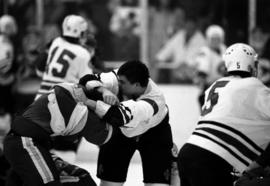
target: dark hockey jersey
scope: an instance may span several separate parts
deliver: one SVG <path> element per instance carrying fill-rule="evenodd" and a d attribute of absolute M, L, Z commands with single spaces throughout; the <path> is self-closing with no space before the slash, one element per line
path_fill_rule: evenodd
<path fill-rule="evenodd" d="M 104 122 L 100 120 L 96 114 L 90 110 L 84 105 L 80 102 L 76 102 L 75 97 L 74 90 L 78 88 L 76 84 L 68 83 L 63 83 L 56 86 L 50 94 L 42 96 L 34 102 L 26 109 L 22 115 L 24 118 L 30 121 L 38 126 L 43 130 L 51 137 L 56 136 L 66 136 L 83 135 L 86 139 L 88 141 L 95 144 L 102 144 L 106 142 L 109 138 L 112 132 L 112 128 Z M 28 136 L 26 130 L 20 130 L 20 128 L 26 127 L 16 122 L 12 124 L 12 128 L 18 131 L 24 131 L 22 135 Z M 31 130 L 31 126 L 27 131 L 31 131 L 32 134 L 36 132 Z"/>

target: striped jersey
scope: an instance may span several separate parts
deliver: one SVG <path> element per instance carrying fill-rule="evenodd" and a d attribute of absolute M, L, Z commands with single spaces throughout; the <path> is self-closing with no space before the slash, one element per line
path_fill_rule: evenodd
<path fill-rule="evenodd" d="M 159 89 L 157 85 L 149 78 L 149 82 L 145 91 L 140 97 L 135 100 L 125 100 L 120 103 L 117 108 L 121 114 L 117 115 L 113 114 L 112 116 L 105 116 L 108 118 L 114 118 L 113 120 L 118 122 L 123 125 L 120 127 L 123 134 L 128 137 L 132 137 L 137 136 L 142 134 L 151 128 L 156 126 L 162 122 L 165 118 L 168 113 L 168 107 L 167 109 L 165 98 L 163 94 Z M 115 94 L 119 94 L 119 86 L 117 76 L 115 72 L 101 73 L 100 78 L 106 88 L 112 90 Z M 109 106 L 100 101 L 97 101 L 96 111 L 101 117 L 105 115 L 113 106 Z"/>
<path fill-rule="evenodd" d="M 40 96 L 49 92 L 55 84 L 59 83 L 64 82 L 78 83 L 78 80 L 83 76 L 87 74 L 91 74 L 92 70 L 90 61 L 92 56 L 90 54 L 85 48 L 78 44 L 71 43 L 67 41 L 61 37 L 57 37 L 52 43 L 49 49 L 48 54 L 45 71 L 43 74 L 42 81 L 36 97 L 37 98 Z"/>
<path fill-rule="evenodd" d="M 242 78 L 234 76 L 228 76 L 220 79 L 213 83 L 205 92 L 205 103 L 202 108 L 202 112 L 198 124 L 188 141 L 190 143 L 210 151 L 221 157 L 233 166 L 237 170 L 241 172 L 265 149 L 270 140 L 270 89 L 263 85 L 261 81 L 254 77 L 246 78 Z"/>

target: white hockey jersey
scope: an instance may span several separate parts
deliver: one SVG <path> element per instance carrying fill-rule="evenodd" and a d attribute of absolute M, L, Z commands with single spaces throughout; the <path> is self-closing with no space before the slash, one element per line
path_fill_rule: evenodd
<path fill-rule="evenodd" d="M 241 172 L 265 149 L 270 140 L 270 89 L 263 85 L 261 81 L 254 77 L 246 78 L 234 77 L 230 76 L 219 79 L 208 88 L 205 93 L 205 103 L 202 108 L 202 113 L 197 126 L 191 137 L 189 138 L 188 143 L 190 143 L 199 146 L 216 154 L 221 157 L 233 166 L 237 170 Z"/>
<path fill-rule="evenodd" d="M 168 109 L 166 105 L 165 98 L 163 94 L 159 89 L 155 83 L 150 79 L 146 89 L 145 93 L 135 100 L 128 100 L 122 101 L 118 107 L 121 112 L 121 123 L 123 123 L 121 130 L 124 135 L 128 137 L 133 137 L 142 134 L 151 128 L 156 126 L 162 122 L 165 118 L 168 113 Z M 118 94 L 118 86 L 119 88 L 117 77 L 115 72 L 111 72 L 105 73 L 100 74 L 100 78 L 106 88 L 110 89 L 116 94 Z M 96 110 L 101 117 L 105 115 L 109 108 L 110 107 L 105 105 L 98 100 Z"/>
<path fill-rule="evenodd" d="M 43 94 L 48 93 L 49 91 L 55 84 L 63 82 L 77 83 L 82 76 L 93 73 L 90 61 L 92 57 L 88 51 L 80 45 L 71 43 L 60 37 L 57 37 L 53 42 L 49 50 L 45 72 L 44 72 L 40 88 L 36 97 L 36 98 Z"/>

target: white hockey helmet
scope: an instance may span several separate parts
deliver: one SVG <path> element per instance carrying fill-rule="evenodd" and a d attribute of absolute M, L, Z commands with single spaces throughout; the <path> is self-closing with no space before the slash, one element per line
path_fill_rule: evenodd
<path fill-rule="evenodd" d="M 0 17 L 0 32 L 8 35 L 13 35 L 17 34 L 18 29 L 16 21 L 13 16 L 9 15 L 4 15 Z"/>
<path fill-rule="evenodd" d="M 88 26 L 87 22 L 83 17 L 76 15 L 69 15 L 67 16 L 66 16 L 62 24 L 63 34 L 63 36 L 66 36 L 76 38 L 80 38 L 83 34 L 85 32 L 88 30 Z"/>
<path fill-rule="evenodd" d="M 227 72 L 236 71 L 241 71 L 248 72 L 252 74 L 256 71 L 257 56 L 258 56 L 254 49 L 250 46 L 246 44 L 242 43 L 236 43 L 227 48 L 223 56 L 223 60 L 224 60 L 226 68 L 227 68 Z"/>

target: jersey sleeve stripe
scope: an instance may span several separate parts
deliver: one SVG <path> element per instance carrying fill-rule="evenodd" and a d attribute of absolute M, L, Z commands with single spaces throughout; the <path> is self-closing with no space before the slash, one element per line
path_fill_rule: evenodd
<path fill-rule="evenodd" d="M 127 107 L 126 107 L 122 104 L 120 104 L 119 107 L 118 107 L 122 115 L 125 120 L 124 119 L 124 124 L 129 123 L 132 118 L 132 114 L 130 109 Z"/>
<path fill-rule="evenodd" d="M 159 109 L 157 104 L 154 100 L 146 98 L 142 99 L 141 100 L 145 101 L 150 104 L 153 108 L 154 112 L 153 115 L 155 115 L 158 111 Z"/>

